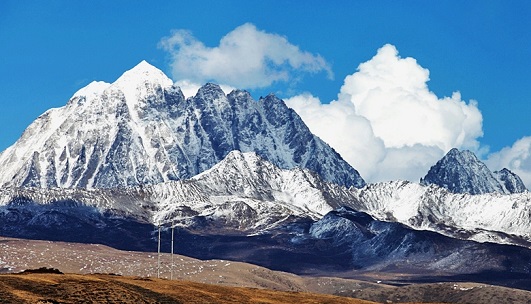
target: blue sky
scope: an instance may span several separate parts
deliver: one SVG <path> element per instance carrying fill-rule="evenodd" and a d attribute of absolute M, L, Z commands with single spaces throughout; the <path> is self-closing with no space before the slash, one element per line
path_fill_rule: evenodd
<path fill-rule="evenodd" d="M 464 102 L 460 109 L 478 108 L 481 118 L 474 130 L 467 129 L 469 140 L 455 141 L 462 148 L 472 148 L 494 167 L 505 165 L 525 176 L 531 170 L 531 158 L 521 151 L 529 148 L 531 129 L 529 122 L 531 87 L 529 83 L 531 70 L 531 4 L 527 1 L 343 1 L 336 4 L 326 1 L 160 1 L 155 3 L 144 1 L 7 1 L 0 1 L 0 126 L 1 130 L 0 151 L 13 144 L 32 121 L 49 108 L 64 106 L 75 91 L 95 80 L 112 82 L 143 59 L 158 67 L 175 80 L 183 76 L 174 67 L 179 46 L 165 49 L 161 42 L 173 37 L 178 30 L 187 30 L 195 42 L 201 42 L 206 53 L 219 46 L 221 39 L 244 25 L 250 25 L 251 33 L 264 33 L 284 38 L 288 46 L 297 46 L 300 52 L 310 56 L 310 60 L 323 59 L 324 65 L 313 70 L 290 66 L 286 62 L 274 68 L 289 72 L 284 80 L 275 81 L 269 85 L 255 85 L 246 83 L 246 87 L 238 87 L 236 82 L 226 84 L 251 91 L 255 98 L 273 91 L 286 100 L 302 94 L 319 100 L 320 107 L 338 98 L 347 77 L 357 72 L 360 64 L 371 61 L 386 44 L 397 50 L 396 58 L 414 58 L 418 67 L 429 71 L 428 88 L 440 101 L 458 91 L 461 95 L 455 103 Z M 388 151 L 421 145 L 430 146 L 430 141 L 391 143 L 393 134 L 388 133 L 388 140 L 378 129 L 386 126 L 368 118 L 375 132 L 370 139 Z M 427 164 L 442 155 L 451 140 L 426 153 L 432 155 L 418 168 L 423 171 Z M 381 156 L 378 162 L 390 162 L 402 154 L 395 154 L 394 158 Z M 379 173 L 367 172 L 376 180 L 388 178 Z M 215 74 L 196 78 L 217 81 Z M 298 110 L 308 109 L 306 101 L 300 101 Z M 367 112 L 356 116 L 365 118 L 376 114 Z M 515 142 L 523 147 L 517 156 Z M 301 115 L 310 124 L 313 117 Z M 326 134 L 315 132 L 326 140 Z M 320 123 L 313 123 L 312 132 Z M 389 167 L 383 166 L 380 171 L 387 171 Z M 473 107 L 469 100 L 478 101 Z M 415 150 L 410 156 L 422 152 Z"/>

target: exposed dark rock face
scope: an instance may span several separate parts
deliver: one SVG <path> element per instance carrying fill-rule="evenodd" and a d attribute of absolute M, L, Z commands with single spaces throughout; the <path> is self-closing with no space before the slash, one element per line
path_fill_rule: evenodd
<path fill-rule="evenodd" d="M 517 175 L 506 169 L 494 173 L 489 170 L 486 165 L 482 162 L 470 151 L 460 151 L 455 148 L 451 150 L 431 168 L 425 177 L 420 180 L 421 184 L 426 185 L 434 184 L 445 188 L 455 193 L 482 194 L 495 192 L 504 194 L 519 193 L 526 191 L 525 186 L 522 181 Z"/>

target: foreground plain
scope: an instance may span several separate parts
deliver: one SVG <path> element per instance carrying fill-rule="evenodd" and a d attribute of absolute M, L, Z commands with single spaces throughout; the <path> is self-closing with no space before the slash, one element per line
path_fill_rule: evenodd
<path fill-rule="evenodd" d="M 310 303 L 367 304 L 372 302 L 329 295 L 294 292 L 285 292 L 260 289 L 229 287 L 192 282 L 139 277 L 125 277 L 113 275 L 46 274 L 5 274 L 0 276 L 0 303 L 7 303 L 163 303 Z"/>

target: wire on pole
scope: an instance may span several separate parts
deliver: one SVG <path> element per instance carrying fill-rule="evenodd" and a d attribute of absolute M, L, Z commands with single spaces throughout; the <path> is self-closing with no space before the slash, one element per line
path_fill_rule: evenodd
<path fill-rule="evenodd" d="M 171 265 L 170 280 L 173 280 L 174 261 L 174 223 L 172 220 L 172 224 L 171 241 Z"/>
<path fill-rule="evenodd" d="M 157 266 L 157 278 L 160 278 L 160 258 L 161 240 L 161 227 L 159 222 L 158 229 L 158 249 Z"/>

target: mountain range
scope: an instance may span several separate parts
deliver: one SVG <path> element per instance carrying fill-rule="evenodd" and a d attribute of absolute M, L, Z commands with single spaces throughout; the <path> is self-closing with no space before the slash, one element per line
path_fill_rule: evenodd
<path fill-rule="evenodd" d="M 531 196 L 518 176 L 507 170 L 492 173 L 472 152 L 453 149 L 430 169 L 421 182 L 395 181 L 369 184 L 327 144 L 311 133 L 299 116 L 274 94 L 254 101 L 248 92 L 235 90 L 227 95 L 216 84 L 205 84 L 194 97 L 185 98 L 179 88 L 159 70 L 144 61 L 112 83 L 94 82 L 77 92 L 64 107 L 49 110 L 32 123 L 16 143 L 0 154 L 0 233 L 4 236 L 106 244 L 118 248 L 132 250 L 155 250 L 157 226 L 163 226 L 163 236 L 167 238 L 171 227 L 177 228 L 177 252 L 199 258 L 219 258 L 246 261 L 276 269 L 304 274 L 331 274 L 347 277 L 354 271 L 382 271 L 417 273 L 428 270 L 444 276 L 485 273 L 485 280 L 495 272 L 511 278 L 531 275 Z M 170 251 L 166 243 L 162 250 Z M 531 288 L 529 281 L 522 286 Z"/>

